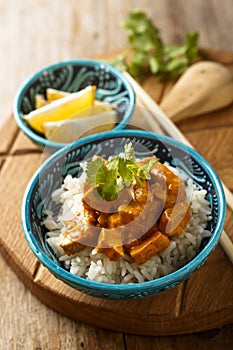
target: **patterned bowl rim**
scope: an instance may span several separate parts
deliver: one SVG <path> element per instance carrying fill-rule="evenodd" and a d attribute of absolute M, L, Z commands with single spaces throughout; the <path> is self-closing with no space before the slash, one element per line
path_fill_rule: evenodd
<path fill-rule="evenodd" d="M 224 192 L 219 178 L 217 174 L 210 164 L 197 151 L 182 143 L 167 136 L 161 135 L 146 131 L 136 130 L 121 130 L 119 131 L 105 132 L 101 134 L 89 136 L 85 138 L 81 139 L 66 147 L 57 151 L 45 161 L 41 167 L 36 171 L 27 187 L 23 198 L 21 216 L 23 231 L 30 248 L 41 263 L 49 269 L 55 275 L 60 278 L 78 286 L 87 288 L 90 290 L 102 292 L 118 292 L 124 294 L 124 292 L 131 293 L 138 292 L 152 288 L 165 288 L 170 284 L 176 284 L 187 277 L 199 267 L 202 265 L 218 243 L 224 224 L 226 212 L 226 204 Z M 213 183 L 216 192 L 218 203 L 218 220 L 215 229 L 206 245 L 192 260 L 182 267 L 175 271 L 167 275 L 154 280 L 132 284 L 110 284 L 102 282 L 91 281 L 81 277 L 75 276 L 63 268 L 58 266 L 51 260 L 47 256 L 40 248 L 34 236 L 29 222 L 30 202 L 31 196 L 40 176 L 49 166 L 55 162 L 57 158 L 62 157 L 67 153 L 79 147 L 94 141 L 116 137 L 125 137 L 140 137 L 149 138 L 155 140 L 159 140 L 179 149 L 184 150 L 199 164 L 201 165 Z"/>
<path fill-rule="evenodd" d="M 123 84 L 128 92 L 129 96 L 129 106 L 126 114 L 122 120 L 113 130 L 120 130 L 126 127 L 135 109 L 136 95 L 133 88 L 131 84 L 123 74 L 116 68 L 107 63 L 101 61 L 88 59 L 73 59 L 59 62 L 48 66 L 41 69 L 37 72 L 33 74 L 23 82 L 16 93 L 14 100 L 13 107 L 13 114 L 17 124 L 22 131 L 31 139 L 38 144 L 42 145 L 46 147 L 50 147 L 56 150 L 67 146 L 67 144 L 48 140 L 33 131 L 23 120 L 21 115 L 21 111 L 20 107 L 23 96 L 25 92 L 30 86 L 34 82 L 46 71 L 53 69 L 52 70 L 65 66 L 69 65 L 92 66 L 97 67 L 103 66 L 107 68 L 113 75 L 123 82 Z"/>

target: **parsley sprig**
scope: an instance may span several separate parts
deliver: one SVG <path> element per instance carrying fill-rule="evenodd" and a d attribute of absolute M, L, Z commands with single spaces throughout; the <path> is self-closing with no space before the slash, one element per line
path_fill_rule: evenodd
<path fill-rule="evenodd" d="M 186 36 L 185 42 L 181 44 L 175 44 L 165 45 L 162 40 L 159 29 L 155 26 L 150 18 L 143 12 L 138 9 L 133 9 L 128 15 L 122 26 L 129 31 L 128 39 L 129 45 L 132 54 L 127 63 L 127 54 L 122 54 L 114 58 L 111 63 L 119 69 L 127 71 L 136 78 L 140 78 L 148 72 L 157 76 L 161 79 L 168 78 L 175 78 L 181 75 L 196 59 L 198 52 L 198 45 L 199 35 L 197 32 L 187 33 Z"/>
<path fill-rule="evenodd" d="M 103 200 L 111 201 L 117 198 L 118 194 L 124 187 L 124 186 L 128 187 L 134 182 L 141 184 L 143 179 L 150 179 L 150 171 L 154 164 L 156 160 L 152 159 L 147 163 L 140 166 L 136 161 L 136 159 L 132 143 L 130 143 L 125 145 L 124 149 L 124 153 L 117 156 L 109 157 L 111 158 L 107 161 L 102 158 L 98 157 L 93 158 L 87 165 L 86 173 L 87 177 L 87 182 L 91 185 L 96 187 L 98 193 Z"/>

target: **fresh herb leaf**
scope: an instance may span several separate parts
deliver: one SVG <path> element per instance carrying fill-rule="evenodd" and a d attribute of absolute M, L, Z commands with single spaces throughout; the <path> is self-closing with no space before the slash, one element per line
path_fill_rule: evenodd
<path fill-rule="evenodd" d="M 86 173 L 88 179 L 88 183 L 91 185 L 96 185 L 97 181 L 96 177 L 99 171 L 100 172 L 101 172 L 105 162 L 103 158 L 97 157 L 92 160 L 92 161 L 87 164 L 87 168 Z"/>
<path fill-rule="evenodd" d="M 100 197 L 108 201 L 110 201 L 114 200 L 117 196 L 118 191 L 118 187 L 116 183 L 117 173 L 117 169 L 109 169 L 105 166 L 101 167 L 97 174 L 96 178 L 97 182 L 98 185 L 96 186 L 98 194 L 100 195 Z"/>
<path fill-rule="evenodd" d="M 144 12 L 134 8 L 129 14 L 127 19 L 123 23 L 123 27 L 129 30 L 129 34 L 128 39 L 130 46 L 133 51 L 133 55 L 129 64 L 128 69 L 131 74 L 137 77 L 138 75 L 143 74 L 148 66 L 152 74 L 157 74 L 160 78 L 169 77 L 176 77 L 182 74 L 195 59 L 197 57 L 198 47 L 197 49 L 199 35 L 195 32 L 186 34 L 186 40 L 183 44 L 173 45 L 164 45 L 160 35 L 159 29 L 155 27 L 153 23 Z"/>
<path fill-rule="evenodd" d="M 144 179 L 148 179 L 152 178 L 150 176 L 150 171 L 155 163 L 156 161 L 153 159 L 150 160 L 150 161 L 139 168 L 139 174 L 138 174 L 140 178 Z"/>
<path fill-rule="evenodd" d="M 179 76 L 194 62 L 197 57 L 198 51 L 198 46 L 199 34 L 196 32 L 186 34 L 185 43 L 174 45 L 165 45 L 162 40 L 159 29 L 155 26 L 150 18 L 143 12 L 138 9 L 134 9 L 129 12 L 128 16 L 122 24 L 123 27 L 129 31 L 128 37 L 129 47 L 132 52 L 128 64 L 126 58 L 126 54 L 119 55 L 112 59 L 112 64 L 122 71 L 129 71 L 130 74 L 137 78 L 139 78 L 145 75 L 149 72 L 157 76 L 161 79 L 177 78 Z"/>
<path fill-rule="evenodd" d="M 156 161 L 153 159 L 148 162 L 148 163 L 141 166 L 137 164 L 135 155 L 133 147 L 131 143 L 125 145 L 124 153 L 122 155 L 111 157 L 107 162 L 103 159 L 98 157 L 94 158 L 91 162 L 88 163 L 86 172 L 87 178 L 87 182 L 91 185 L 95 186 L 99 195 L 105 200 L 110 201 L 116 199 L 118 194 L 124 187 L 124 186 L 128 187 L 135 181 L 140 185 L 142 179 L 150 179 L 150 171 Z"/>
<path fill-rule="evenodd" d="M 136 158 L 135 156 L 134 149 L 131 142 L 128 144 L 126 144 L 124 148 L 125 148 L 125 159 L 132 162 L 136 162 Z"/>

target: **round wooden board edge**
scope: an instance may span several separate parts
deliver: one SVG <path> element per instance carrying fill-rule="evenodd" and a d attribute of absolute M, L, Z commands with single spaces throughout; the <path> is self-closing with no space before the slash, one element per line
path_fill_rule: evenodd
<path fill-rule="evenodd" d="M 106 325 L 106 314 L 104 314 L 104 319 L 95 318 L 98 311 L 98 317 L 101 317 L 98 308 L 92 307 L 91 314 L 90 316 L 90 310 L 87 312 L 85 303 L 80 303 L 76 304 L 70 300 L 65 299 L 60 295 L 55 293 L 52 289 L 46 288 L 34 282 L 21 268 L 8 253 L 6 249 L 0 246 L 0 252 L 6 262 L 31 293 L 38 299 L 51 309 L 66 317 L 75 321 L 80 322 L 99 328 L 113 331 L 145 336 L 160 336 L 183 335 L 198 333 L 215 329 L 233 323 L 233 308 L 216 311 L 218 317 L 216 317 L 214 323 L 212 319 L 213 313 L 207 314 L 203 317 L 202 313 L 190 315 L 186 315 L 184 318 L 180 317 L 174 317 L 173 321 L 169 320 L 164 316 L 158 315 L 151 324 L 150 328 L 142 327 L 140 323 L 136 328 L 134 323 L 130 324 L 125 322 L 125 317 L 123 317 L 120 323 L 118 318 L 116 325 L 110 311 L 108 316 L 110 321 Z M 181 325 L 185 324 L 188 321 L 190 327 L 186 329 L 179 327 L 180 331 L 177 331 L 177 322 Z M 193 323 L 187 320 L 191 317 Z M 193 329 L 190 325 L 193 325 Z"/>

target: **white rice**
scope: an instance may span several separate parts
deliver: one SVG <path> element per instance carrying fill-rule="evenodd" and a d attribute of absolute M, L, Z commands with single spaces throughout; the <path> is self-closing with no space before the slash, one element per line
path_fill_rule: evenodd
<path fill-rule="evenodd" d="M 211 235 L 210 231 L 206 230 L 208 221 L 212 219 L 210 206 L 209 202 L 205 199 L 206 191 L 198 188 L 192 183 L 191 178 L 187 182 L 187 196 L 190 200 L 191 214 L 191 219 L 180 236 L 173 236 L 167 249 L 138 266 L 133 261 L 128 255 L 116 261 L 110 261 L 106 255 L 102 253 L 97 253 L 94 248 L 88 247 L 72 256 L 67 256 L 59 245 L 61 240 L 60 235 L 65 229 L 64 220 L 75 218 L 77 212 L 82 213 L 82 207 L 81 200 L 82 196 L 81 189 L 83 179 L 73 178 L 70 174 L 65 178 L 63 186 L 54 192 L 52 196 L 53 200 L 57 203 L 62 203 L 62 209 L 60 214 L 54 219 L 52 212 L 46 212 L 47 216 L 44 224 L 49 231 L 47 241 L 58 258 L 71 273 L 89 280 L 108 283 L 121 283 L 121 284 L 142 282 L 152 280 L 168 274 L 176 270 L 195 257 L 199 249 L 203 238 Z M 79 226 L 81 230 L 86 228 L 86 222 L 83 215 L 79 215 Z M 180 178 L 185 175 L 179 174 Z"/>

